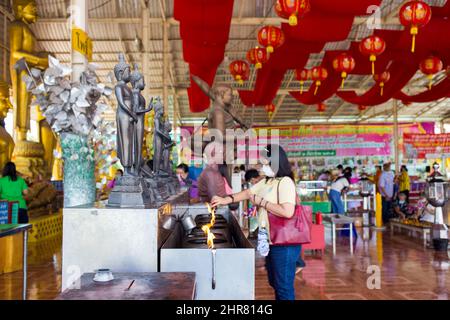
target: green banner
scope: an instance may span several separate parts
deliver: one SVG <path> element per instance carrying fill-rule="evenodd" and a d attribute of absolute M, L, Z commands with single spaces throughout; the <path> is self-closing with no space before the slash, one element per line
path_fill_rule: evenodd
<path fill-rule="evenodd" d="M 288 155 L 290 157 L 327 157 L 336 156 L 336 150 L 310 150 L 306 151 L 294 152 L 289 152 Z"/>

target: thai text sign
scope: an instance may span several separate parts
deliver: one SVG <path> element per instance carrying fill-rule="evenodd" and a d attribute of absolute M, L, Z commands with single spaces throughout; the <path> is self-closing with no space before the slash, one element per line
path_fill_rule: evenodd
<path fill-rule="evenodd" d="M 93 44 L 87 33 L 83 30 L 79 28 L 74 27 L 73 29 L 72 27 L 72 49 L 84 55 L 90 63 L 92 61 L 93 49 Z"/>
<path fill-rule="evenodd" d="M 424 159 L 428 157 L 426 156 L 432 154 L 437 155 L 441 155 L 450 153 L 450 134 L 404 134 L 403 137 L 404 153 L 406 158 L 413 159 Z"/>

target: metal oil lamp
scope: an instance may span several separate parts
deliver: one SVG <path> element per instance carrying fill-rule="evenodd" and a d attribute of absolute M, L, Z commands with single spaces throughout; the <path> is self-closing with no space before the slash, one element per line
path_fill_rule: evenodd
<path fill-rule="evenodd" d="M 426 196 L 429 203 L 436 208 L 434 222 L 432 228 L 432 237 L 434 249 L 440 251 L 446 251 L 448 246 L 448 226 L 444 223 L 443 214 L 443 208 L 445 204 L 449 197 L 450 188 L 448 182 L 444 182 L 441 176 L 436 176 L 430 180 L 429 180 L 426 186 L 425 191 Z"/>
<path fill-rule="evenodd" d="M 363 226 L 365 227 L 369 227 L 370 225 L 370 206 L 369 204 L 370 196 L 373 195 L 374 189 L 374 184 L 368 179 L 366 175 L 363 175 L 360 180 L 359 183 L 359 189 L 360 189 L 359 193 L 360 195 L 363 199 L 363 215 L 362 213 L 363 221 Z"/>

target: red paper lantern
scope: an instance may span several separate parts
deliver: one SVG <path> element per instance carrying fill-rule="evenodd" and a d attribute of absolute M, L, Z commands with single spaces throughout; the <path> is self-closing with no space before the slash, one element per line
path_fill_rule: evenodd
<path fill-rule="evenodd" d="M 326 108 L 326 105 L 322 103 L 320 103 L 319 105 L 318 103 L 317 110 L 317 111 L 321 113 L 325 112 Z"/>
<path fill-rule="evenodd" d="M 298 69 L 295 71 L 297 80 L 301 81 L 300 82 L 300 94 L 304 93 L 303 92 L 304 87 L 303 86 L 305 81 L 310 80 L 311 80 L 311 70 L 303 69 Z"/>
<path fill-rule="evenodd" d="M 269 104 L 265 106 L 265 109 L 269 116 L 270 117 L 272 117 L 272 115 L 276 108 L 274 104 Z"/>
<path fill-rule="evenodd" d="M 429 89 L 431 89 L 432 85 L 433 77 L 436 73 L 440 72 L 443 68 L 443 62 L 438 58 L 434 56 L 430 56 L 420 62 L 420 68 L 421 72 L 428 76 L 429 82 Z"/>
<path fill-rule="evenodd" d="M 298 18 L 303 16 L 310 11 L 310 0 L 277 0 L 275 6 L 275 10 L 278 16 L 285 19 L 289 19 L 289 26 L 296 26 L 298 23 Z"/>
<path fill-rule="evenodd" d="M 373 77 L 380 87 L 380 95 L 383 96 L 383 89 L 385 85 L 385 83 L 389 81 L 390 77 L 390 73 L 387 71 L 382 72 L 384 73 L 379 74 L 375 74 Z"/>
<path fill-rule="evenodd" d="M 283 44 L 285 40 L 285 36 L 283 31 L 279 28 L 274 26 L 265 26 L 259 30 L 258 35 L 258 43 L 265 47 L 268 53 L 272 53 L 274 50 L 274 48 L 278 48 Z"/>
<path fill-rule="evenodd" d="M 410 27 L 410 33 L 412 36 L 412 41 L 411 52 L 415 52 L 415 38 L 418 33 L 419 27 L 423 27 L 425 25 L 430 21 L 431 17 L 431 7 L 423 1 L 411 1 L 404 4 L 401 8 L 399 12 L 399 18 L 402 25 L 406 27 Z"/>
<path fill-rule="evenodd" d="M 336 71 L 341 72 L 342 81 L 341 86 L 342 89 L 344 87 L 344 83 L 347 76 L 355 67 L 355 59 L 350 55 L 346 53 L 342 53 L 336 57 L 333 61 L 333 67 Z"/>
<path fill-rule="evenodd" d="M 256 47 L 251 49 L 247 52 L 247 60 L 252 64 L 254 64 L 256 69 L 258 69 L 262 68 L 262 64 L 267 62 L 268 60 L 268 55 L 266 50 L 267 49 L 263 48 Z"/>
<path fill-rule="evenodd" d="M 362 40 L 359 45 L 359 49 L 362 54 L 368 56 L 369 56 L 369 58 L 372 63 L 372 75 L 376 74 L 375 73 L 375 65 L 376 57 L 384 52 L 386 48 L 386 44 L 384 40 L 377 36 L 374 35 L 367 37 Z"/>
<path fill-rule="evenodd" d="M 360 110 L 361 112 L 366 110 L 367 108 L 367 106 L 363 105 L 359 105 L 358 108 L 359 112 Z"/>
<path fill-rule="evenodd" d="M 317 67 L 314 67 L 311 71 L 311 77 L 313 81 L 315 81 L 316 88 L 315 89 L 314 95 L 316 95 L 319 88 L 323 80 L 324 81 L 328 76 L 328 70 L 320 66 Z"/>
<path fill-rule="evenodd" d="M 230 72 L 235 80 L 241 85 L 248 79 L 249 75 L 250 68 L 248 63 L 246 61 L 242 60 L 237 60 L 230 63 L 229 68 Z"/>

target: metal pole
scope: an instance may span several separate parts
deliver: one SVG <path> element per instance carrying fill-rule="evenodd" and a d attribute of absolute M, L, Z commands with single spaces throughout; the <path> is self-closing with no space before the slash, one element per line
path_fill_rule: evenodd
<path fill-rule="evenodd" d="M 164 112 L 167 117 L 168 115 L 169 108 L 168 101 L 168 89 L 169 69 L 169 56 L 168 58 L 169 50 L 169 42 L 168 38 L 169 24 L 168 22 L 164 22 L 163 25 L 163 90 Z"/>
<path fill-rule="evenodd" d="M 393 131 L 394 141 L 394 152 L 395 170 L 396 175 L 399 171 L 399 148 L 398 121 L 398 107 L 397 100 L 393 98 L 393 111 L 394 127 Z"/>
<path fill-rule="evenodd" d="M 146 81 L 150 81 L 150 72 L 149 68 L 150 64 L 149 61 L 150 41 L 149 36 L 150 20 L 150 12 L 148 7 L 144 7 L 142 11 L 142 44 L 143 48 L 142 57 L 142 68 L 144 77 Z M 143 92 L 145 98 L 150 99 L 149 94 L 150 96 L 150 86 L 146 85 Z"/>
<path fill-rule="evenodd" d="M 83 30 L 88 34 L 88 9 L 87 0 L 71 0 L 71 28 L 77 27 Z M 86 71 L 87 63 L 87 58 L 81 53 L 76 51 L 71 48 L 71 57 L 72 77 L 72 81 L 79 81 L 82 72 Z"/>
<path fill-rule="evenodd" d="M 441 170 L 442 174 L 446 177 L 447 175 L 446 166 L 446 162 L 447 158 L 444 153 L 443 153 L 441 161 Z M 440 123 L 440 132 L 441 134 L 445 134 L 445 129 L 444 120 L 441 120 Z"/>
<path fill-rule="evenodd" d="M 26 230 L 24 231 L 23 242 L 23 286 L 22 291 L 23 289 L 22 296 L 23 300 L 27 300 L 27 247 L 28 235 L 28 231 Z"/>

